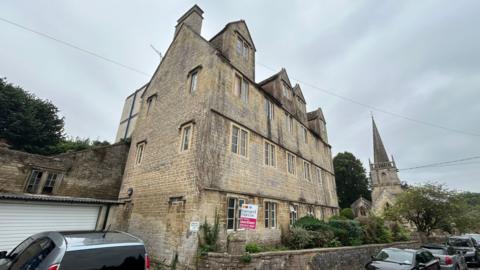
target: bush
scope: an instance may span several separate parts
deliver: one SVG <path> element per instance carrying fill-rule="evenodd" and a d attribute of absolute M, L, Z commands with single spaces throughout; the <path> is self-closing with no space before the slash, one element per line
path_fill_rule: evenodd
<path fill-rule="evenodd" d="M 391 224 L 390 229 L 392 233 L 392 237 L 393 241 L 406 241 L 410 240 L 410 236 L 406 228 L 400 224 L 395 222 L 396 223 Z"/>
<path fill-rule="evenodd" d="M 348 220 L 346 217 L 338 215 L 335 215 L 331 216 L 329 220 Z"/>
<path fill-rule="evenodd" d="M 366 244 L 387 243 L 392 242 L 392 233 L 388 227 L 386 227 L 383 219 L 379 217 L 373 215 L 368 217 L 363 217 L 358 220 L 362 227 L 364 235 L 364 241 Z"/>
<path fill-rule="evenodd" d="M 311 231 L 328 230 L 330 229 L 328 224 L 323 221 L 311 216 L 304 216 L 296 221 L 294 225 L 296 227 L 301 227 L 307 230 Z"/>
<path fill-rule="evenodd" d="M 215 224 L 211 225 L 207 222 L 206 217 L 204 222 L 201 226 L 203 240 L 200 245 L 200 253 L 203 255 L 209 252 L 218 250 L 218 244 L 217 244 L 219 233 L 219 216 L 216 210 L 215 209 L 214 223 Z"/>
<path fill-rule="evenodd" d="M 352 209 L 350 208 L 345 208 L 341 210 L 340 215 L 341 216 L 346 218 L 347 219 L 353 220 L 355 217 Z"/>
<path fill-rule="evenodd" d="M 353 220 L 330 220 L 329 223 L 330 227 L 332 227 L 335 236 L 342 244 L 346 246 L 355 245 L 359 245 L 363 243 L 363 233 L 362 229 L 360 225 L 357 221 Z"/>
<path fill-rule="evenodd" d="M 285 245 L 293 249 L 301 249 L 313 247 L 313 238 L 309 231 L 301 227 L 296 227 L 294 226 L 287 232 L 283 239 Z"/>
<path fill-rule="evenodd" d="M 245 248 L 246 252 L 251 253 L 258 253 L 263 251 L 264 250 L 263 247 L 260 246 L 255 243 L 248 243 Z"/>

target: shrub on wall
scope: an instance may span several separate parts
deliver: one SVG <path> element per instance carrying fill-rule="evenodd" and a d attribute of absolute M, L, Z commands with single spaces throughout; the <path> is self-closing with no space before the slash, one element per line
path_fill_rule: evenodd
<path fill-rule="evenodd" d="M 392 233 L 388 227 L 386 226 L 384 221 L 381 217 L 373 216 L 359 218 L 358 220 L 362 227 L 364 234 L 364 241 L 366 244 L 387 243 L 392 242 Z"/>
<path fill-rule="evenodd" d="M 361 245 L 363 242 L 363 232 L 361 227 L 357 220 L 329 220 L 329 224 L 333 229 L 335 237 L 345 246 L 357 245 Z"/>
<path fill-rule="evenodd" d="M 292 226 L 283 238 L 283 240 L 284 244 L 290 248 L 295 249 L 300 249 L 309 248 L 313 247 L 313 238 L 310 231 L 307 230 L 301 227 Z"/>
<path fill-rule="evenodd" d="M 341 210 L 340 215 L 341 216 L 346 218 L 352 220 L 355 218 L 353 211 L 351 208 L 345 208 Z"/>
<path fill-rule="evenodd" d="M 245 248 L 245 251 L 249 253 L 258 253 L 263 251 L 263 247 L 262 247 L 255 243 L 248 243 Z"/>

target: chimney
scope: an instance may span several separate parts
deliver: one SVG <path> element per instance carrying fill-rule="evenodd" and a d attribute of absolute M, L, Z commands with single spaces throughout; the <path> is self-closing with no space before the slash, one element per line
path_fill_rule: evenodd
<path fill-rule="evenodd" d="M 187 25 L 195 32 L 200 35 L 201 33 L 202 22 L 203 18 L 202 13 L 203 15 L 203 10 L 195 4 L 193 7 L 189 9 L 186 13 L 177 20 L 177 24 L 175 28 L 175 36 L 176 36 L 178 32 L 182 25 L 182 24 L 186 24 Z"/>

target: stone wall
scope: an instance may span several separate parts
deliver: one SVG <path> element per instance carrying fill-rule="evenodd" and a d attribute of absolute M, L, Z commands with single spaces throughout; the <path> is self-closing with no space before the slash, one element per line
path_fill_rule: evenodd
<path fill-rule="evenodd" d="M 0 148 L 0 192 L 7 193 L 26 193 L 26 188 L 27 180 L 33 170 L 38 170 L 45 173 L 40 183 L 45 183 L 48 173 L 56 173 L 59 175 L 52 193 L 47 195 L 55 195 L 103 199 L 117 199 L 122 180 L 124 168 L 129 148 L 127 144 L 119 143 L 114 145 L 97 147 L 91 149 L 75 152 L 67 153 L 55 156 L 46 156 L 31 154 L 24 152 L 12 150 L 5 148 Z M 41 185 L 36 193 L 42 194 Z"/>
<path fill-rule="evenodd" d="M 400 242 L 388 244 L 367 245 L 352 247 L 326 248 L 319 249 L 299 250 L 259 253 L 255 254 L 251 254 L 251 260 L 248 264 L 241 260 L 241 255 L 231 255 L 224 253 L 210 253 L 205 257 L 199 259 L 198 270 L 232 270 L 236 269 L 243 270 L 254 270 L 258 269 L 271 270 L 291 269 L 300 270 L 306 269 L 331 270 L 357 270 L 365 269 L 365 264 L 370 261 L 371 256 L 375 255 L 383 248 L 389 247 L 408 248 L 418 248 L 420 243 L 414 242 Z"/>

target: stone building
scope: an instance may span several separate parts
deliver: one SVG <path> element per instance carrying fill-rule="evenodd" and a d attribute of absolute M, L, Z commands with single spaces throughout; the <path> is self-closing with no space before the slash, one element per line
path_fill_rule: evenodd
<path fill-rule="evenodd" d="M 374 162 L 370 164 L 370 176 L 372 183 L 372 211 L 377 214 L 381 214 L 386 208 L 394 204 L 396 195 L 402 192 L 401 183 L 397 173 L 398 170 L 392 155 L 391 161 L 388 156 L 375 122 L 372 116 L 373 136 Z"/>
<path fill-rule="evenodd" d="M 201 35 L 203 12 L 196 4 L 177 21 L 173 40 L 143 94 L 124 174 L 120 197 L 130 197 L 130 201 L 118 207 L 112 226 L 143 238 L 153 259 L 161 263 L 194 266 L 199 239 L 196 232 L 190 230 L 190 223 L 208 221 L 211 225 L 217 212 L 220 222 L 220 245 L 222 250 L 241 253 L 245 242 L 273 244 L 280 242 L 282 232 L 299 217 L 309 215 L 326 218 L 339 212 L 331 155 L 331 147 L 328 142 L 325 119 L 321 109 L 306 113 L 306 101 L 298 84 L 292 85 L 285 69 L 257 84 L 255 76 L 255 46 L 245 21 L 241 20 L 229 23 L 209 41 Z M 244 230 L 239 227 L 239 214 L 242 204 L 253 204 L 259 206 L 256 230 Z"/>
<path fill-rule="evenodd" d="M 360 198 L 353 202 L 350 207 L 351 208 L 353 212 L 355 217 L 362 217 L 369 216 L 372 207 L 372 203 L 368 200 L 362 197 L 360 197 Z"/>
<path fill-rule="evenodd" d="M 130 139 L 134 129 L 135 129 L 136 120 L 137 120 L 143 94 L 147 86 L 147 83 L 140 88 L 136 90 L 130 95 L 125 99 L 120 121 L 115 140 L 115 142 L 121 142 L 119 141 Z"/>
<path fill-rule="evenodd" d="M 8 149 L 8 145 L 0 145 L 0 250 L 10 250 L 29 236 L 38 232 L 54 230 L 85 230 L 104 229 L 110 212 L 119 202 L 118 195 L 123 177 L 124 168 L 129 146 L 123 143 L 114 144 L 80 151 L 53 156 L 37 155 Z"/>

